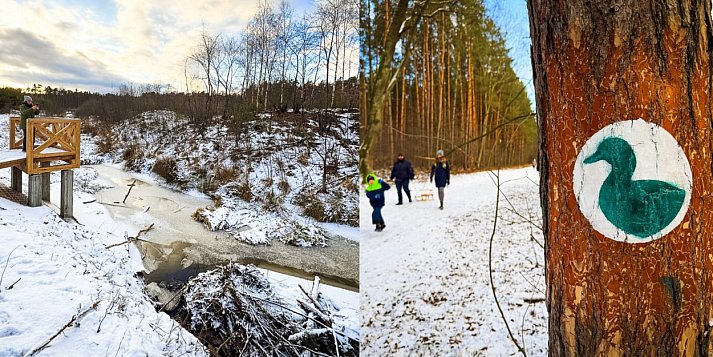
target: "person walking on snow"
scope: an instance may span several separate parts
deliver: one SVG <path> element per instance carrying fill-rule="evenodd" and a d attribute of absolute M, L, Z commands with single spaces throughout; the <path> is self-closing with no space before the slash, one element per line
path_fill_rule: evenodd
<path fill-rule="evenodd" d="M 23 132 L 23 147 L 22 151 L 25 152 L 27 147 L 27 132 L 26 127 L 27 119 L 32 118 L 39 113 L 39 107 L 32 103 L 32 98 L 29 96 L 24 96 L 23 101 L 20 108 L 21 117 L 20 124 L 20 128 Z M 34 146 L 34 143 L 31 144 Z"/>
<path fill-rule="evenodd" d="M 367 180 L 366 195 L 369 199 L 373 209 L 372 216 L 372 223 L 376 225 L 376 231 L 381 232 L 385 227 L 383 216 L 381 214 L 381 210 L 385 203 L 385 191 L 391 187 L 387 183 L 382 180 L 377 178 L 375 174 L 372 173 L 367 175 Z"/>
<path fill-rule="evenodd" d="M 450 177 L 450 168 L 449 163 L 444 156 L 443 150 L 438 150 L 437 153 L 435 163 L 431 166 L 430 180 L 432 183 L 435 175 L 435 184 L 438 189 L 438 194 L 440 202 L 439 209 L 443 210 L 444 192 L 444 188 L 449 185 Z"/>
<path fill-rule="evenodd" d="M 402 192 L 402 188 L 404 192 L 405 192 L 409 202 L 412 202 L 410 191 L 408 185 L 410 180 L 414 178 L 414 171 L 410 162 L 411 161 L 406 160 L 403 154 L 401 152 L 398 156 L 397 160 L 394 164 L 391 172 L 390 179 L 395 181 L 398 197 L 398 201 L 397 205 L 403 205 Z"/>

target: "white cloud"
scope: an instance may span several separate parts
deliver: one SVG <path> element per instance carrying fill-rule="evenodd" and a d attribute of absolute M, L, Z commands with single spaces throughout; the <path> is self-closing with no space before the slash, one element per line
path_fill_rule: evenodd
<path fill-rule="evenodd" d="M 100 14 L 91 9 L 59 2 L 29 1 L 22 2 L 6 0 L 0 0 L 0 33 L 4 33 L 3 46 L 10 49 L 24 47 L 22 41 L 34 43 L 37 47 L 35 51 L 17 51 L 11 57 L 7 54 L 0 58 L 0 84 L 21 87 L 40 82 L 54 86 L 77 87 L 85 89 L 105 91 L 123 82 L 169 83 L 179 88 L 183 87 L 183 65 L 185 58 L 196 45 L 203 25 L 211 33 L 236 34 L 243 29 L 256 10 L 257 2 L 244 0 L 217 0 L 213 1 L 171 0 L 148 1 L 144 0 L 116 1 L 114 14 Z M 41 80 L 58 80 L 63 82 L 49 83 Z M 105 80 L 104 86 L 97 85 Z"/>

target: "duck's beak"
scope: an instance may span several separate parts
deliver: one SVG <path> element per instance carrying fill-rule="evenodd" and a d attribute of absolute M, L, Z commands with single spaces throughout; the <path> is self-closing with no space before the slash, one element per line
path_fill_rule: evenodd
<path fill-rule="evenodd" d="M 602 158 L 599 150 L 596 151 L 596 152 L 587 158 L 583 161 L 585 164 L 589 164 L 597 162 L 601 160 L 602 160 Z"/>

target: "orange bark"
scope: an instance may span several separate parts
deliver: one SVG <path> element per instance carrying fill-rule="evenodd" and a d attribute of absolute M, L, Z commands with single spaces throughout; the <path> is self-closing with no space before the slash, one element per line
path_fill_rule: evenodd
<path fill-rule="evenodd" d="M 529 0 L 537 108 L 540 126 L 541 197 L 545 219 L 547 302 L 549 313 L 549 353 L 553 356 L 638 355 L 704 355 L 711 351 L 709 334 L 713 317 L 713 202 L 710 198 L 713 187 L 712 164 L 711 53 L 708 41 L 713 38 L 710 1 L 686 0 L 668 3 L 628 1 L 618 2 L 616 6 L 607 1 L 563 1 Z M 687 215 L 679 226 L 663 238 L 642 244 L 629 244 L 608 239 L 594 230 L 578 208 L 572 183 L 575 158 L 587 139 L 603 127 L 616 121 L 640 118 L 664 127 L 678 141 L 688 158 L 693 174 L 692 196 Z"/>

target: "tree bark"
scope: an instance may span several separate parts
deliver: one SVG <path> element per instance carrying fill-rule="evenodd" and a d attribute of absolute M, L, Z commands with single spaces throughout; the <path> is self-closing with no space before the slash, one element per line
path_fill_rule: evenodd
<path fill-rule="evenodd" d="M 401 26 L 406 18 L 409 0 L 399 0 L 396 13 L 391 21 L 385 25 L 387 30 L 385 34 L 385 37 L 379 63 L 375 72 L 369 80 L 374 84 L 366 94 L 367 112 L 359 111 L 367 115 L 367 126 L 363 133 L 359 151 L 360 155 L 360 162 L 359 167 L 360 175 L 365 178 L 371 170 L 369 166 L 370 150 L 371 146 L 377 139 L 382 127 L 384 110 L 384 104 L 389 93 L 395 82 L 392 79 L 393 72 L 392 64 L 394 60 L 394 55 L 397 43 L 400 39 L 400 34 Z M 410 15 L 414 16 L 413 12 Z"/>
<path fill-rule="evenodd" d="M 528 0 L 533 47 L 532 52 L 540 142 L 539 165 L 541 176 L 540 194 L 543 211 L 546 262 L 547 306 L 549 313 L 549 355 L 555 356 L 644 355 L 707 355 L 711 350 L 710 331 L 713 319 L 712 203 L 708 196 L 713 191 L 712 162 L 711 65 L 711 1 L 687 0 L 678 1 Z M 693 174 L 690 206 L 681 224 L 664 237 L 647 243 L 631 244 L 612 240 L 595 231 L 579 209 L 573 187 L 573 171 L 576 157 L 586 140 L 602 128 L 614 122 L 639 118 L 659 125 L 675 138 L 688 158 Z"/>

